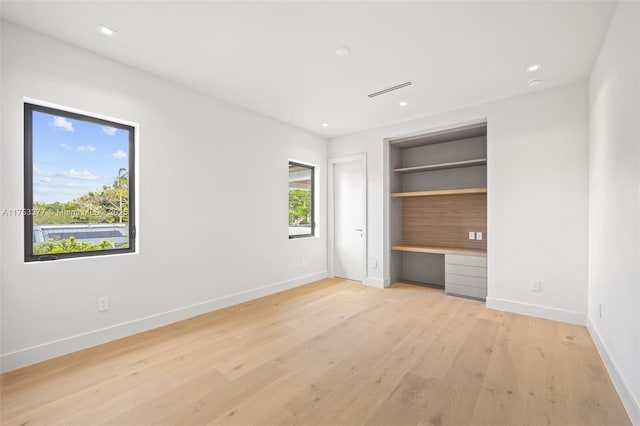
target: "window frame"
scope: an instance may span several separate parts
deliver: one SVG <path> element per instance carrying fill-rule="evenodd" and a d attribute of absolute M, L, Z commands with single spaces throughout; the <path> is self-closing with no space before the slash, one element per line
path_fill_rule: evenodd
<path fill-rule="evenodd" d="M 25 100 L 24 105 L 24 231 L 24 262 L 30 262 L 49 261 L 53 260 L 136 253 L 136 172 L 135 168 L 136 160 L 135 144 L 137 127 L 133 125 L 101 118 L 84 113 L 74 112 L 57 107 L 45 106 Z M 34 241 L 33 216 L 27 213 L 33 210 L 33 112 L 38 112 L 120 129 L 129 132 L 128 149 L 128 168 L 129 192 L 128 221 L 129 227 L 128 231 L 129 243 L 127 248 L 118 248 L 89 251 L 37 255 L 33 253 Z"/>
<path fill-rule="evenodd" d="M 311 222 L 310 233 L 308 234 L 288 235 L 289 240 L 290 239 L 311 238 L 316 236 L 315 230 L 316 230 L 315 200 L 315 196 L 316 186 L 315 177 L 316 173 L 315 172 L 316 166 L 295 161 L 289 159 L 288 167 L 294 166 L 308 168 L 311 172 L 311 215 Z M 286 189 L 289 191 L 289 188 Z"/>

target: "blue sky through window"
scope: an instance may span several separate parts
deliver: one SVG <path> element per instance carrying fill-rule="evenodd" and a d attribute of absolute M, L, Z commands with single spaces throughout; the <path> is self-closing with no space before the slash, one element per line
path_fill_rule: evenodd
<path fill-rule="evenodd" d="M 32 123 L 33 135 L 33 202 L 64 202 L 69 201 L 87 192 L 99 189 L 104 185 L 112 185 L 120 168 L 128 169 L 128 153 L 129 134 L 127 130 L 118 129 L 84 121 L 34 111 Z"/>

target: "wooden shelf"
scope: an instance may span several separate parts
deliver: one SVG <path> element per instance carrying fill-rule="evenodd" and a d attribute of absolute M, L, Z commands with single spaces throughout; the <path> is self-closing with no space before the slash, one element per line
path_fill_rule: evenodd
<path fill-rule="evenodd" d="M 441 247 L 417 245 L 401 244 L 399 245 L 395 245 L 391 247 L 392 250 L 401 251 L 425 253 L 440 254 L 454 254 L 463 255 L 482 256 L 486 256 L 487 254 L 486 250 L 478 249 L 453 248 L 451 247 Z"/>
<path fill-rule="evenodd" d="M 483 165 L 487 165 L 487 161 L 486 157 L 481 159 L 468 160 L 462 161 L 420 166 L 394 169 L 394 172 L 401 173 L 408 173 L 423 172 L 439 170 L 448 169 L 468 167 Z"/>
<path fill-rule="evenodd" d="M 467 188 L 465 189 L 437 190 L 430 191 L 410 192 L 406 192 L 392 193 L 391 197 L 397 198 L 416 197 L 436 196 L 449 195 L 479 194 L 483 193 L 487 193 L 487 188 Z"/>

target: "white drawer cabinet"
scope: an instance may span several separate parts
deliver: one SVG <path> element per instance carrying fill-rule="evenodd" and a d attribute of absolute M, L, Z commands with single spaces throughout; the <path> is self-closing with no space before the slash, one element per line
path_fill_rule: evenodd
<path fill-rule="evenodd" d="M 450 283 L 459 285 L 463 285 L 468 286 L 480 288 L 486 288 L 486 284 L 487 282 L 485 277 L 479 277 L 464 275 L 460 275 L 449 272 L 445 273 L 445 280 Z"/>
<path fill-rule="evenodd" d="M 450 264 L 446 263 L 446 272 L 448 273 L 465 276 L 477 277 L 481 277 L 486 278 L 486 273 L 487 267 L 467 266 L 468 265 Z"/>
<path fill-rule="evenodd" d="M 456 295 L 485 300 L 487 295 L 487 276 L 486 257 L 478 256 L 453 255 L 445 254 L 445 290 L 446 294 Z"/>
<path fill-rule="evenodd" d="M 446 263 L 448 264 L 463 265 L 468 266 L 487 267 L 487 258 L 483 256 L 457 255 L 459 254 L 447 254 Z"/>

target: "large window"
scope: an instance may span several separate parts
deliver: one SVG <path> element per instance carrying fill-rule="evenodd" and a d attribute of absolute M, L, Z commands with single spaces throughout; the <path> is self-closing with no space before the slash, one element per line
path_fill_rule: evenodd
<path fill-rule="evenodd" d="M 315 227 L 314 216 L 314 167 L 294 162 L 289 162 L 288 195 L 289 238 L 297 238 L 314 236 Z"/>
<path fill-rule="evenodd" d="M 135 127 L 66 111 L 26 103 L 24 108 L 25 138 L 25 261 L 52 260 L 63 258 L 131 252 L 135 251 L 134 158 Z"/>

